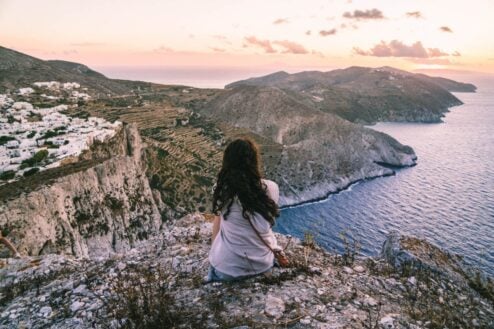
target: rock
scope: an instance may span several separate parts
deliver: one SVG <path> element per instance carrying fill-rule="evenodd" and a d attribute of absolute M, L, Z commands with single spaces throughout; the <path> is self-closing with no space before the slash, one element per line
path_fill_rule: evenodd
<path fill-rule="evenodd" d="M 76 312 L 82 307 L 86 304 L 85 303 L 77 301 L 76 301 L 72 303 L 70 307 L 71 311 L 75 313 Z"/>
<path fill-rule="evenodd" d="M 400 234 L 396 231 L 392 231 L 387 237 L 383 244 L 380 256 L 384 259 L 395 268 L 400 269 L 406 264 L 411 264 L 415 263 L 416 259 L 412 254 L 407 251 L 403 249 L 400 243 Z"/>
<path fill-rule="evenodd" d="M 85 291 L 87 290 L 86 287 L 86 285 L 82 284 L 80 285 L 75 289 L 74 289 L 73 293 L 76 294 L 80 294 Z"/>
<path fill-rule="evenodd" d="M 52 313 L 52 308 L 48 306 L 45 306 L 41 308 L 39 312 L 43 317 L 48 318 Z"/>
<path fill-rule="evenodd" d="M 117 264 L 117 268 L 121 271 L 125 270 L 126 266 L 126 265 L 124 262 L 120 262 Z"/>
<path fill-rule="evenodd" d="M 363 304 L 369 306 L 371 306 L 372 307 L 377 305 L 379 303 L 373 298 L 368 296 L 363 300 Z"/>
<path fill-rule="evenodd" d="M 345 266 L 344 268 L 343 266 L 343 271 L 348 274 L 352 274 L 353 272 L 353 270 L 349 267 Z"/>
<path fill-rule="evenodd" d="M 363 266 L 359 265 L 358 265 L 354 267 L 353 266 L 353 270 L 358 273 L 362 273 L 365 272 L 365 268 Z"/>
<path fill-rule="evenodd" d="M 385 329 L 393 329 L 395 328 L 394 323 L 394 318 L 391 316 L 386 316 L 380 319 L 380 325 Z"/>
<path fill-rule="evenodd" d="M 268 294 L 266 298 L 264 312 L 265 310 L 265 314 L 276 319 L 280 319 L 282 315 L 285 310 L 285 304 L 283 300 L 270 294 Z"/>
<path fill-rule="evenodd" d="M 311 319 L 310 317 L 306 317 L 300 320 L 300 322 L 301 324 L 308 325 L 311 323 Z"/>

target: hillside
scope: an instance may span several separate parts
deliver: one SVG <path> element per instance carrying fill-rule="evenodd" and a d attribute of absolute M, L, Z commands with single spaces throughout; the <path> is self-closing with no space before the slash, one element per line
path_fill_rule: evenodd
<path fill-rule="evenodd" d="M 0 93 L 4 93 L 8 90 L 13 91 L 19 88 L 27 87 L 31 85 L 35 82 L 49 81 L 68 82 L 77 82 L 84 86 L 92 96 L 101 96 L 126 94 L 130 93 L 139 86 L 147 86 L 152 84 L 139 82 L 133 82 L 131 83 L 119 80 L 110 79 L 84 65 L 65 61 L 52 60 L 48 61 L 41 60 L 19 52 L 0 46 Z"/>
<path fill-rule="evenodd" d="M 422 74 L 415 74 L 388 67 L 378 68 L 351 67 L 344 69 L 340 69 L 327 72 L 309 71 L 292 74 L 281 72 L 274 73 L 266 76 L 239 81 L 226 85 L 227 90 L 241 85 L 277 87 L 285 91 L 306 104 L 322 111 L 335 114 L 350 121 L 362 123 L 373 123 L 379 121 L 434 122 L 440 122 L 442 117 L 449 107 L 462 104 L 460 100 L 450 93 L 450 91 L 463 91 L 470 92 L 475 91 L 475 86 L 441 78 L 430 77 Z"/>
<path fill-rule="evenodd" d="M 389 136 L 347 121 L 333 114 L 322 112 L 309 106 L 296 97 L 279 88 L 250 86 L 239 86 L 219 95 L 206 105 L 201 113 L 215 121 L 247 129 L 282 146 L 282 151 L 278 159 L 266 168 L 272 178 L 280 184 L 281 203 L 285 205 L 299 203 L 304 201 L 323 197 L 329 193 L 345 187 L 352 182 L 372 177 L 392 174 L 391 166 L 397 167 L 414 165 L 416 157 L 412 149 L 401 144 Z M 387 167 L 380 166 L 385 163 Z"/>

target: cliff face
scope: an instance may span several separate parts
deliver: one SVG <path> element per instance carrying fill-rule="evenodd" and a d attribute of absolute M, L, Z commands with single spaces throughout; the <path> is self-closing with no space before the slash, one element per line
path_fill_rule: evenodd
<path fill-rule="evenodd" d="M 67 174 L 49 181 L 49 185 L 42 185 L 27 193 L 22 193 L 10 198 L 3 198 L 0 204 L 0 228 L 23 254 L 35 255 L 54 252 L 82 256 L 93 256 L 106 255 L 113 251 L 121 251 L 133 246 L 136 241 L 147 238 L 160 228 L 161 218 L 145 173 L 145 164 L 142 158 L 142 145 L 136 126 L 124 126 L 110 142 L 93 146 L 92 150 L 83 156 L 99 160 L 93 166 Z"/>

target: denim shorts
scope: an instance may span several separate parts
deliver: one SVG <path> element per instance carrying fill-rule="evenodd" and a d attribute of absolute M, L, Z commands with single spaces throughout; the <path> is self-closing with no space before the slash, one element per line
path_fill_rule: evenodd
<path fill-rule="evenodd" d="M 272 268 L 271 268 L 264 272 L 256 274 L 235 277 L 224 273 L 218 270 L 211 265 L 209 267 L 206 283 L 213 282 L 229 281 L 229 282 L 242 280 L 260 275 L 265 273 L 271 271 Z"/>

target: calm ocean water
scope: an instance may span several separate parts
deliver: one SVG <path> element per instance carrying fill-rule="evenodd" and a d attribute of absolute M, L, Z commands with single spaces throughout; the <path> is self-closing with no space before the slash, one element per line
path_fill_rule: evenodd
<path fill-rule="evenodd" d="M 441 124 L 381 123 L 371 128 L 387 133 L 403 143 L 413 147 L 418 157 L 418 166 L 399 170 L 395 176 L 385 177 L 354 184 L 350 189 L 318 202 L 284 209 L 276 225 L 275 230 L 302 238 L 306 231 L 314 232 L 318 243 L 328 249 L 341 252 L 343 248 L 339 233 L 346 230 L 362 244 L 361 253 L 365 255 L 377 255 L 387 233 L 392 230 L 426 239 L 449 251 L 464 255 L 466 261 L 494 276 L 494 80 L 477 83 L 478 93 L 460 93 L 454 94 L 466 104 L 451 109 Z"/>

